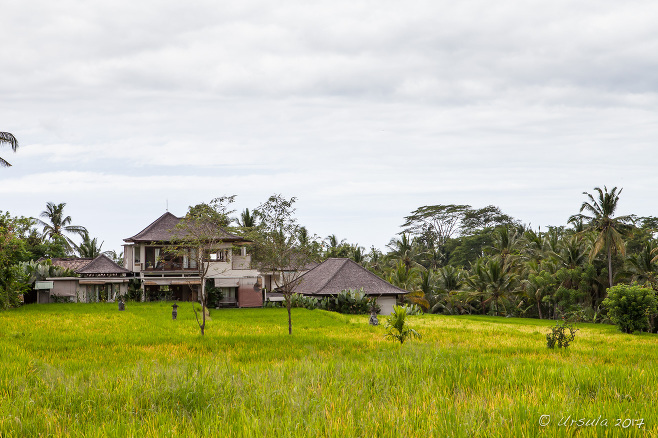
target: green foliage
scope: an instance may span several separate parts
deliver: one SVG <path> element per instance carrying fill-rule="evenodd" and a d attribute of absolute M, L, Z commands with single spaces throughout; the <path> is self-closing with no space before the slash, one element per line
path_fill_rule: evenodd
<path fill-rule="evenodd" d="M 406 304 L 397 307 L 400 307 L 404 309 L 407 315 L 412 316 L 416 315 L 420 315 L 424 313 L 423 308 L 417 304 Z"/>
<path fill-rule="evenodd" d="M 224 295 L 221 288 L 215 286 L 214 279 L 206 279 L 206 286 L 207 302 L 209 307 L 218 307 L 220 302 L 224 297 Z"/>
<path fill-rule="evenodd" d="M 66 216 L 63 210 L 67 203 L 62 203 L 56 204 L 52 202 L 48 202 L 44 211 L 39 216 L 47 220 L 43 221 L 37 218 L 37 222 L 43 227 L 43 235 L 52 241 L 58 241 L 64 244 L 68 252 L 72 251 L 76 246 L 74 242 L 69 238 L 67 234 L 74 234 L 82 237 L 88 232 L 84 226 L 72 225 L 72 220 L 71 216 Z"/>
<path fill-rule="evenodd" d="M 296 308 L 305 308 L 311 310 L 318 308 L 319 301 L 317 298 L 294 293 L 291 297 L 291 307 Z"/>
<path fill-rule="evenodd" d="M 52 303 L 71 303 L 73 302 L 70 296 L 65 296 L 51 295 L 50 298 Z M 106 298 L 105 300 L 101 300 L 102 302 L 106 302 Z"/>
<path fill-rule="evenodd" d="M 369 314 L 374 309 L 377 314 L 381 310 L 376 302 L 376 298 L 370 297 L 364 292 L 363 288 L 356 290 L 350 289 L 341 291 L 338 295 L 324 298 L 318 302 L 317 307 L 321 309 L 346 314 Z"/>
<path fill-rule="evenodd" d="M 399 341 L 401 345 L 408 339 L 416 338 L 417 339 L 421 339 L 421 335 L 415 330 L 409 327 L 406 322 L 407 308 L 402 306 L 394 306 L 392 314 L 386 318 L 386 322 L 385 326 L 386 332 L 384 338 Z"/>
<path fill-rule="evenodd" d="M 82 236 L 82 241 L 80 245 L 76 246 L 77 251 L 79 256 L 83 258 L 95 258 L 102 253 L 102 246 L 104 242 L 101 242 L 99 246 L 96 238 L 91 239 L 88 232 L 85 230 Z"/>
<path fill-rule="evenodd" d="M 618 285 L 608 289 L 608 297 L 602 302 L 608 311 L 608 315 L 614 324 L 618 326 L 619 330 L 625 333 L 632 333 L 636 331 L 648 330 L 650 328 L 649 317 L 657 312 L 657 301 L 655 291 L 649 288 L 642 287 L 636 284 L 630 285 Z"/>
<path fill-rule="evenodd" d="M 563 321 L 561 322 L 558 321 L 555 326 L 551 328 L 551 332 L 546 335 L 547 345 L 548 349 L 554 349 L 556 345 L 559 348 L 568 348 L 571 342 L 575 339 L 575 335 L 578 329 L 567 323 Z"/>
<path fill-rule="evenodd" d="M 126 296 L 124 298 L 125 300 L 134 301 L 141 301 L 142 294 L 141 283 L 140 279 L 135 278 L 131 278 L 128 282 L 128 288 Z"/>
<path fill-rule="evenodd" d="M 285 199 L 280 193 L 271 196 L 256 209 L 259 220 L 258 225 L 246 236 L 254 242 L 253 246 L 252 261 L 264 272 L 273 272 L 274 287 L 283 293 L 288 315 L 289 334 L 292 334 L 291 298 L 299 284 L 299 279 L 310 263 L 316 261 L 318 256 L 315 236 L 311 239 L 297 222 L 294 205 L 296 198 Z"/>

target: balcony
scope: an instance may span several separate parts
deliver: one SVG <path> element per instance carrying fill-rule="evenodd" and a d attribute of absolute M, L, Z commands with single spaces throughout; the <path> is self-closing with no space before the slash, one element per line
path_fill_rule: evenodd
<path fill-rule="evenodd" d="M 154 266 L 150 266 L 150 268 L 148 263 L 144 271 L 148 272 L 169 271 L 176 271 L 195 272 L 199 270 L 195 267 L 183 267 L 183 262 L 174 260 L 172 261 L 163 261 L 159 262 Z"/>

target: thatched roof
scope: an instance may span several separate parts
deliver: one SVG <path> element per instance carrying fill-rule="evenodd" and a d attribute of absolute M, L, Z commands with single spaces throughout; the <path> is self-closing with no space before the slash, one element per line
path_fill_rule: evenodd
<path fill-rule="evenodd" d="M 89 258 L 51 258 L 52 265 L 60 267 L 76 272 L 91 263 L 93 259 Z M 38 260 L 38 261 L 45 260 L 44 258 Z"/>
<path fill-rule="evenodd" d="M 92 275 L 96 275 L 103 274 L 101 275 L 116 274 L 126 274 L 132 272 L 118 265 L 105 255 L 101 254 L 81 269 L 76 270 L 77 274 Z"/>
<path fill-rule="evenodd" d="M 156 242 L 167 242 L 172 240 L 176 237 L 175 233 L 175 229 L 182 219 L 169 212 L 166 212 L 143 230 L 131 237 L 124 239 L 125 242 L 139 242 L 143 243 Z M 217 234 L 223 241 L 230 242 L 246 241 L 246 239 L 236 235 L 229 233 L 221 228 L 217 227 Z"/>
<path fill-rule="evenodd" d="M 409 293 L 406 290 L 396 287 L 372 273 L 350 259 L 344 258 L 330 258 L 298 278 L 299 284 L 295 290 L 296 293 L 307 295 L 336 295 L 344 289 L 357 289 L 362 288 L 367 295 L 397 295 Z"/>

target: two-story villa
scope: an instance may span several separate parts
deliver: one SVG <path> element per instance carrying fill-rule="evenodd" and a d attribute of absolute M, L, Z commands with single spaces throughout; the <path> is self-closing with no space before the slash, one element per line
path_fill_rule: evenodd
<path fill-rule="evenodd" d="M 157 295 L 159 291 L 164 291 L 175 300 L 186 301 L 197 301 L 200 290 L 201 282 L 195 249 L 174 252 L 168 251 L 175 233 L 175 228 L 182 219 L 167 212 L 134 236 L 124 239 L 124 267 L 140 280 L 144 291 L 143 297 Z M 257 270 L 252 269 L 250 255 L 247 254 L 247 247 L 251 242 L 242 237 L 217 228 L 221 243 L 208 254 L 204 256 L 204 263 L 208 264 L 206 279 L 212 279 L 214 286 L 220 288 L 223 296 L 222 305 L 234 305 L 240 307 L 262 307 L 263 298 L 259 287 L 262 283 Z"/>

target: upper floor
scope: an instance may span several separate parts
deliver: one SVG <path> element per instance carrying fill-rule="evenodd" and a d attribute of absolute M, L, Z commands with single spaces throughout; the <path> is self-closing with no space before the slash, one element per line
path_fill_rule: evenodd
<path fill-rule="evenodd" d="M 124 239 L 124 267 L 133 272 L 172 273 L 191 272 L 198 271 L 200 260 L 204 263 L 208 263 L 209 275 L 234 270 L 251 270 L 251 258 L 245 247 L 252 242 L 242 237 L 231 233 L 219 227 L 212 227 L 212 240 L 217 243 L 200 258 L 194 247 L 182 248 L 179 244 L 174 248 L 171 244 L 181 230 L 176 228 L 183 219 L 167 212 L 134 236 Z"/>

